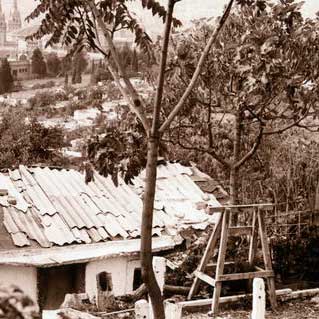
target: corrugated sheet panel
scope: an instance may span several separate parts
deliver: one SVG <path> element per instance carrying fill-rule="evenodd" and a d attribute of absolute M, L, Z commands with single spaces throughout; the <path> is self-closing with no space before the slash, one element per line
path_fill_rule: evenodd
<path fill-rule="evenodd" d="M 3 209 L 3 222 L 15 245 L 21 247 L 30 245 L 35 242 L 42 247 L 59 246 L 77 243 L 92 243 L 116 239 L 126 239 L 139 237 L 143 204 L 140 196 L 144 183 L 144 172 L 136 178 L 134 187 L 127 186 L 121 178 L 117 188 L 109 177 L 105 178 L 95 172 L 93 182 L 86 184 L 83 174 L 74 170 L 42 168 L 28 168 L 21 165 L 17 170 L 9 171 L 9 174 L 0 174 L 1 188 L 8 188 L 8 196 L 0 196 L 0 205 Z M 204 201 L 209 205 L 219 205 L 215 199 L 203 193 L 190 177 L 192 173 L 191 169 L 178 164 L 170 164 L 158 166 L 158 177 L 153 224 L 153 236 L 160 236 L 164 233 L 171 234 L 176 234 L 180 228 L 189 227 L 204 228 L 210 221 L 208 215 L 196 208 L 196 203 Z"/>

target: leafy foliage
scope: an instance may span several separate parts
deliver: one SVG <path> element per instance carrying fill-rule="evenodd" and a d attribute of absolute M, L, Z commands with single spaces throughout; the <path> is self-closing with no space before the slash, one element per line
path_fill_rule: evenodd
<path fill-rule="evenodd" d="M 30 165 L 36 164 L 59 165 L 66 164 L 67 162 L 58 152 L 64 145 L 64 135 L 61 129 L 57 128 L 46 128 L 37 122 L 36 120 L 26 121 L 20 120 L 27 118 L 26 114 L 11 111 L 6 112 L 3 116 L 2 122 L 0 124 L 0 168 L 8 168 L 15 167 L 21 164 Z"/>
<path fill-rule="evenodd" d="M 147 140 L 143 129 L 140 124 L 135 122 L 133 115 L 126 110 L 118 110 L 119 112 L 117 118 L 114 122 L 108 120 L 108 124 L 101 130 L 100 134 L 93 138 L 89 141 L 87 150 L 89 159 L 102 175 L 106 176 L 111 175 L 116 186 L 118 183 L 118 174 L 122 175 L 126 183 L 129 183 L 133 177 L 138 175 L 140 171 L 146 164 Z"/>
<path fill-rule="evenodd" d="M 241 1 L 241 7 L 230 16 L 214 51 L 208 60 L 197 84 L 197 89 L 189 99 L 187 105 L 175 122 L 166 138 L 174 144 L 193 151 L 188 153 L 200 158 L 216 159 L 225 169 L 226 175 L 235 170 L 237 175 L 240 167 L 255 154 L 262 140 L 271 134 L 284 132 L 294 126 L 304 127 L 308 125 L 307 120 L 316 118 L 318 111 L 317 95 L 318 91 L 318 62 L 317 58 L 318 28 L 318 20 L 303 20 L 300 11 L 301 5 L 291 0 L 272 4 L 268 1 Z M 179 34 L 175 40 L 176 45 L 171 53 L 171 57 L 168 89 L 165 95 L 166 99 L 165 116 L 171 111 L 171 105 L 176 104 L 195 68 L 201 49 L 211 30 L 210 23 L 201 20 L 186 34 Z"/>
<path fill-rule="evenodd" d="M 60 42 L 67 46 L 73 46 L 74 51 L 80 50 L 85 47 L 101 50 L 99 42 L 98 27 L 96 21 L 97 17 L 93 15 L 90 5 L 90 1 L 82 0 L 58 0 L 53 2 L 50 0 L 41 0 L 37 7 L 29 16 L 27 20 L 35 19 L 41 15 L 45 14 L 44 18 L 38 31 L 29 37 L 29 39 L 38 39 L 46 35 L 51 35 L 47 45 L 53 45 Z M 102 0 L 97 3 L 97 8 L 100 16 L 109 27 L 109 31 L 113 34 L 119 30 L 126 29 L 131 31 L 135 37 L 135 42 L 142 50 L 151 54 L 151 39 L 144 30 L 143 26 L 139 22 L 131 13 L 127 5 L 132 0 Z M 166 14 L 165 7 L 161 6 L 158 1 L 153 0 L 143 1 L 142 2 L 143 7 L 152 11 L 152 14 L 161 17 L 165 22 Z M 175 26 L 181 26 L 180 20 L 175 19 L 173 21 Z"/>
<path fill-rule="evenodd" d="M 67 94 L 63 91 L 61 91 L 53 92 L 49 90 L 44 90 L 46 91 L 39 92 L 37 93 L 33 96 L 28 99 L 28 102 L 31 108 L 32 109 L 43 108 L 48 107 L 53 105 L 57 102 L 59 101 L 63 101 L 67 99 Z"/>

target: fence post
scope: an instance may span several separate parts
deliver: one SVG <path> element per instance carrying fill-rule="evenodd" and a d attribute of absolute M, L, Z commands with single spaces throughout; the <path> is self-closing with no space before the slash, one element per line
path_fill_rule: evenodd
<path fill-rule="evenodd" d="M 178 303 L 174 303 L 167 301 L 164 302 L 165 312 L 165 318 L 168 319 L 181 319 L 182 317 L 182 306 Z"/>
<path fill-rule="evenodd" d="M 156 279 L 162 294 L 163 294 L 165 280 L 166 266 L 166 260 L 164 257 L 160 257 L 156 256 L 154 257 L 153 258 L 153 267 Z"/>
<path fill-rule="evenodd" d="M 150 307 L 149 303 L 144 299 L 140 299 L 142 300 L 138 300 L 135 304 L 135 318 L 138 319 L 149 319 Z"/>
<path fill-rule="evenodd" d="M 253 281 L 253 307 L 252 312 L 251 319 L 265 319 L 265 309 L 266 305 L 265 298 L 265 287 L 264 280 L 261 278 L 255 278 Z"/>

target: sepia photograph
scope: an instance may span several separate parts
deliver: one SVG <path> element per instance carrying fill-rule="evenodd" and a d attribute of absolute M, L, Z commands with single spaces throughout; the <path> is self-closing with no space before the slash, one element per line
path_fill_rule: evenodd
<path fill-rule="evenodd" d="M 319 319 L 319 0 L 0 0 L 0 319 Z"/>

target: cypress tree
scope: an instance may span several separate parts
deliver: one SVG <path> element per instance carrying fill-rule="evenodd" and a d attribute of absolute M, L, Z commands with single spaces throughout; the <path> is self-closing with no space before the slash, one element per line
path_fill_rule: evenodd
<path fill-rule="evenodd" d="M 13 87 L 14 81 L 11 71 L 11 68 L 7 58 L 3 58 L 2 61 L 0 71 L 0 93 L 2 94 L 11 91 Z"/>
<path fill-rule="evenodd" d="M 43 55 L 40 49 L 38 48 L 37 48 L 33 51 L 32 60 L 32 73 L 36 74 L 41 77 L 43 77 L 45 76 L 47 72 L 46 63 L 44 59 Z"/>

